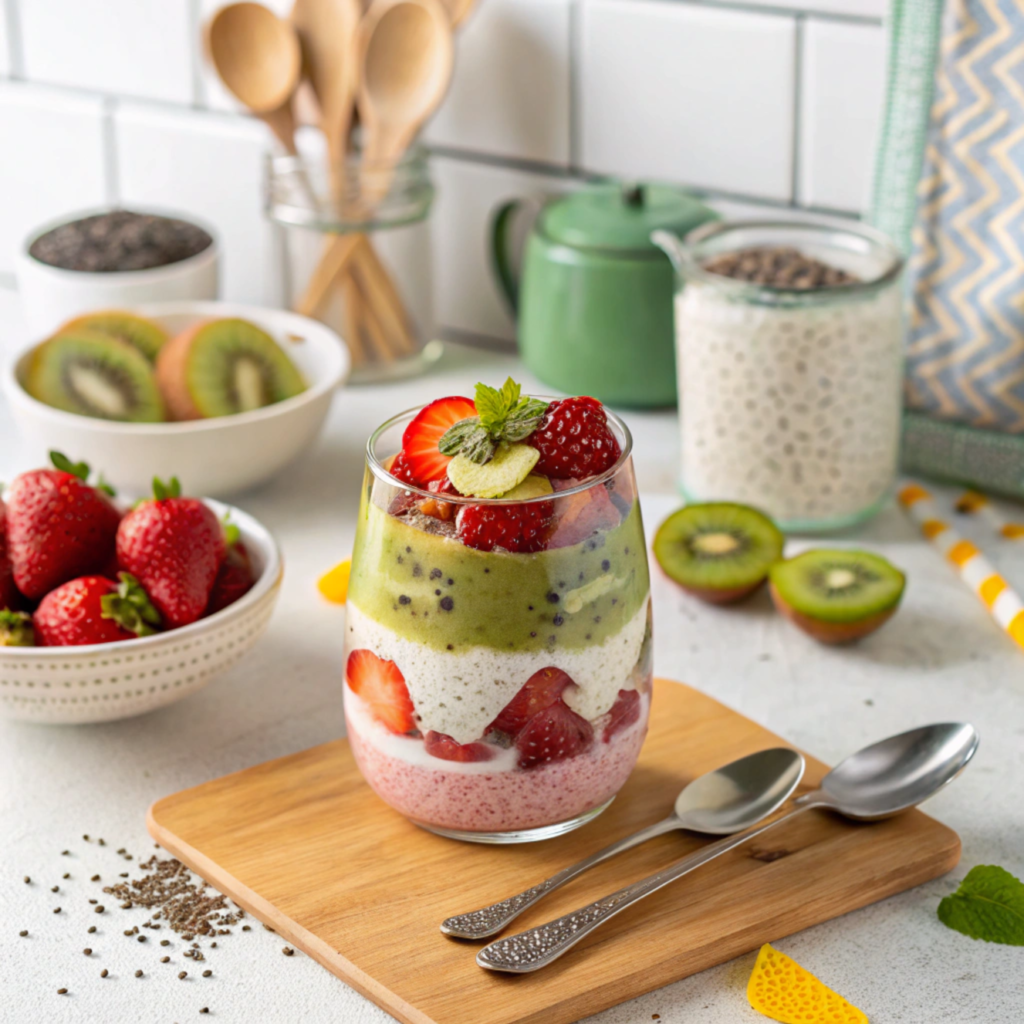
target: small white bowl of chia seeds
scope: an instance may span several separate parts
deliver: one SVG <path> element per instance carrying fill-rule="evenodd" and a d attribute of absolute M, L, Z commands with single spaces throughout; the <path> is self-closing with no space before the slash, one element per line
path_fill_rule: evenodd
<path fill-rule="evenodd" d="M 55 221 L 34 230 L 23 244 L 16 267 L 19 294 L 28 326 L 36 337 L 46 337 L 67 321 L 83 313 L 147 303 L 180 300 L 212 300 L 218 297 L 219 248 L 211 228 L 168 212 L 107 210 L 90 211 Z"/>

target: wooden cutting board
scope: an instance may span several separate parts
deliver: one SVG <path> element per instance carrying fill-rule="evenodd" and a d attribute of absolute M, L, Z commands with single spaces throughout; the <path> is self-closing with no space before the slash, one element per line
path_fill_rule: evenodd
<path fill-rule="evenodd" d="M 856 824 L 816 810 L 729 854 L 625 911 L 545 970 L 519 977 L 488 972 L 474 965 L 476 945 L 447 939 L 438 930 L 439 921 L 520 891 L 566 865 L 667 814 L 682 784 L 732 759 L 785 741 L 719 703 L 684 685 L 658 680 L 655 685 L 651 727 L 636 770 L 610 809 L 588 826 L 549 842 L 492 848 L 439 838 L 413 826 L 379 800 L 362 780 L 346 740 L 338 740 L 236 773 L 157 801 L 148 812 L 149 831 L 160 844 L 278 933 L 402 1022 L 420 1024 L 566 1024 L 718 964 L 768 942 L 910 888 L 952 869 L 960 858 L 960 841 L 954 832 L 918 811 L 875 824 Z M 680 832 L 662 837 L 599 866 L 526 912 L 513 927 L 517 931 L 561 915 L 667 865 L 711 840 Z M 810 757 L 799 793 L 814 788 L 827 769 Z"/>

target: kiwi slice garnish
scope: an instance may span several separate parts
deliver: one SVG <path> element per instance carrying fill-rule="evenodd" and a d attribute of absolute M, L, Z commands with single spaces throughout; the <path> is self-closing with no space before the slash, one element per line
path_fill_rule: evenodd
<path fill-rule="evenodd" d="M 896 611 L 905 588 L 905 576 L 882 556 L 861 550 L 815 549 L 774 565 L 770 572 L 771 595 L 778 610 L 815 639 L 828 644 L 848 643 L 861 638 L 876 630 Z"/>
<path fill-rule="evenodd" d="M 765 579 L 772 564 L 781 557 L 785 537 L 768 517 L 754 508 L 734 503 L 715 502 L 689 505 L 669 516 L 658 529 L 653 542 L 654 555 L 664 572 L 688 591 L 708 602 L 719 604 L 738 600 L 755 590 Z"/>
<path fill-rule="evenodd" d="M 26 391 L 38 400 L 55 408 L 85 416 L 130 422 L 158 422 L 164 420 L 164 405 L 157 385 L 153 367 L 136 347 L 97 331 L 83 329 L 57 335 L 40 344 L 32 353 L 25 380 Z"/>
<path fill-rule="evenodd" d="M 59 334 L 73 333 L 81 329 L 98 331 L 132 345 L 140 351 L 151 363 L 155 363 L 158 353 L 168 339 L 168 335 L 162 328 L 152 321 L 128 312 L 117 310 L 105 310 L 84 315 L 71 320 L 60 329 Z"/>
<path fill-rule="evenodd" d="M 256 410 L 300 394 L 307 387 L 292 361 L 270 335 L 250 322 L 240 319 L 223 319 L 197 325 L 174 338 L 162 349 L 157 361 L 157 378 L 172 416 L 177 420 L 217 417 Z"/>

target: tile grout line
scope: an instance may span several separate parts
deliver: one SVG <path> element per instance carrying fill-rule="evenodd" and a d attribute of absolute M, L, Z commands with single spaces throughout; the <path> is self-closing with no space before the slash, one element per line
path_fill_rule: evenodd
<path fill-rule="evenodd" d="M 105 192 L 107 205 L 114 207 L 118 206 L 120 195 L 120 183 L 118 169 L 117 129 L 115 121 L 115 115 L 117 111 L 118 101 L 110 96 L 104 99 L 103 122 L 103 144 Z"/>
<path fill-rule="evenodd" d="M 798 15 L 795 20 L 794 58 L 793 71 L 793 130 L 791 142 L 791 205 L 798 207 L 801 193 L 800 176 L 802 168 L 801 147 L 803 136 L 803 84 L 805 37 L 805 17 Z"/>
<path fill-rule="evenodd" d="M 19 80 L 24 78 L 24 51 L 19 12 L 17 6 L 18 0 L 0 0 L 3 5 L 2 13 L 6 26 L 8 54 L 10 62 L 10 78 Z"/>
<path fill-rule="evenodd" d="M 582 43 L 581 36 L 582 0 L 573 0 L 569 5 L 569 46 L 568 50 L 569 68 L 569 158 L 568 163 L 570 173 L 579 173 L 579 166 L 581 162 L 582 146 L 581 128 L 582 104 Z"/>

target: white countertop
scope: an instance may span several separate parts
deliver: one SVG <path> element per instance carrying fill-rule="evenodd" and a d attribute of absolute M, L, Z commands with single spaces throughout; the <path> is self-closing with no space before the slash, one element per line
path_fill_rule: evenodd
<path fill-rule="evenodd" d="M 158 947 L 138 945 L 120 933 L 137 922 L 126 912 L 95 917 L 87 903 L 92 873 L 112 876 L 127 866 L 113 852 L 122 845 L 138 857 L 154 849 L 143 822 L 152 800 L 220 775 L 335 738 L 344 731 L 340 694 L 342 610 L 319 599 L 315 578 L 351 551 L 365 436 L 393 411 L 445 393 L 469 393 L 476 380 L 498 381 L 511 371 L 530 389 L 537 386 L 510 357 L 451 347 L 431 376 L 393 385 L 346 390 L 337 397 L 324 437 L 307 458 L 270 485 L 236 500 L 276 533 L 285 554 L 286 572 L 280 604 L 256 653 L 197 695 L 151 715 L 102 726 L 46 727 L 0 721 L 0 1020 L 43 1022 L 280 1022 L 382 1024 L 392 1019 L 305 956 L 282 957 L 283 940 L 261 929 L 224 938 L 201 966 L 215 971 L 208 980 L 170 948 L 172 964 L 159 965 Z M 894 506 L 866 527 L 843 538 L 881 551 L 909 573 L 904 608 L 882 631 L 853 649 L 823 649 L 774 614 L 765 593 L 734 609 L 715 609 L 696 603 L 654 572 L 655 660 L 657 674 L 688 681 L 829 763 L 880 737 L 926 721 L 969 719 L 983 739 L 975 764 L 927 809 L 962 835 L 963 863 L 945 878 L 781 941 L 776 945 L 866 1012 L 874 1024 L 1019 1024 L 1024 1018 L 1024 950 L 971 941 L 937 922 L 935 907 L 975 863 L 994 863 L 1024 877 L 1024 652 L 1018 650 Z M 745 1000 L 753 953 L 590 1018 L 593 1024 L 640 1024 L 659 1014 L 662 1024 L 740 1024 L 765 1020 Z M 629 413 L 648 532 L 679 503 L 673 494 L 677 445 L 673 413 Z M 1024 543 L 997 545 L 980 530 L 968 531 L 989 548 L 1002 569 L 1024 589 Z M 0 412 L 0 480 L 23 469 L 6 409 Z M 106 849 L 82 842 L 82 833 L 106 837 Z"/>

